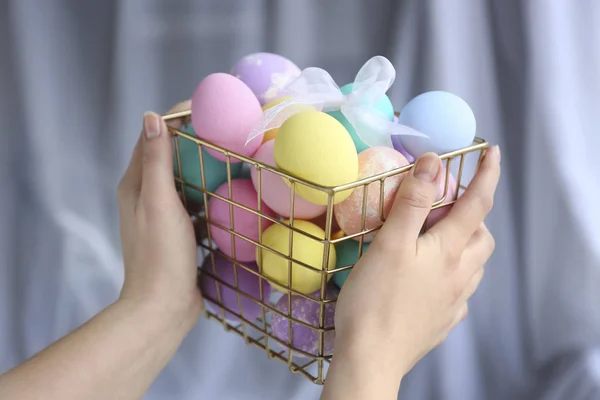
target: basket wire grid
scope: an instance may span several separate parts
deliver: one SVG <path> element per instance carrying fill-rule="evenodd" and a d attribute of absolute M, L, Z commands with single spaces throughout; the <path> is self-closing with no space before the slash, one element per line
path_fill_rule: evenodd
<path fill-rule="evenodd" d="M 296 177 L 274 167 L 230 151 L 177 129 L 168 127 L 174 138 L 174 154 L 177 167 L 175 181 L 183 203 L 194 221 L 197 240 L 202 257 L 210 257 L 210 270 L 201 271 L 213 279 L 216 289 L 216 299 L 203 292 L 204 297 L 212 303 L 205 311 L 206 317 L 220 322 L 225 329 L 241 336 L 247 344 L 254 345 L 264 350 L 268 357 L 279 359 L 287 364 L 291 372 L 300 374 L 317 384 L 324 384 L 326 371 L 332 357 L 325 349 L 325 337 L 334 335 L 334 327 L 325 324 L 325 308 L 334 306 L 337 299 L 328 289 L 333 274 L 350 269 L 353 265 L 331 268 L 329 260 L 331 248 L 345 240 L 356 240 L 358 244 L 358 257 L 362 256 L 364 237 L 380 228 L 366 229 L 367 196 L 370 186 L 379 186 L 379 218 L 384 222 L 384 186 L 387 179 L 406 172 L 412 168 L 413 164 L 335 187 L 324 187 Z M 466 155 L 473 155 L 477 157 L 474 170 L 478 168 L 488 144 L 484 139 L 476 138 L 472 146 L 439 156 L 444 161 L 446 170 L 443 194 L 432 206 L 432 210 L 452 205 L 468 185 L 463 184 Z M 295 195 L 297 185 L 304 185 L 327 195 L 324 228 L 324 237 L 317 237 L 294 226 Z M 263 273 L 250 268 L 236 258 L 236 237 L 255 245 L 260 255 L 264 250 L 287 260 L 287 285 L 275 282 Z M 349 235 L 340 234 L 340 230 L 334 230 L 334 202 L 336 194 L 350 190 L 363 190 L 361 232 Z M 283 221 L 262 211 L 262 176 L 265 170 L 288 180 L 290 189 L 290 217 Z M 232 158 L 248 164 L 257 171 L 257 209 L 253 209 L 232 200 Z M 210 149 L 226 156 L 228 197 L 206 190 L 204 149 Z M 197 145 L 198 151 L 201 187 L 183 179 L 180 146 L 180 140 L 189 140 Z M 298 234 L 323 244 L 323 256 L 321 265 L 308 265 L 293 254 L 294 239 Z M 262 244 L 263 220 L 286 227 L 288 234 L 287 254 Z M 321 285 L 315 296 L 295 290 L 292 284 L 293 268 L 306 268 L 321 275 Z M 258 217 L 258 241 L 235 231 L 234 207 L 238 207 Z M 314 325 L 293 316 L 292 296 L 297 296 L 317 303 L 319 308 L 318 325 Z M 318 335 L 318 351 L 308 352 L 293 345 L 293 329 L 297 326 L 308 327 Z M 207 205 L 211 196 L 228 204 L 230 226 L 224 226 L 211 219 Z M 219 252 L 211 237 L 211 225 L 231 234 L 232 258 Z M 259 278 L 259 299 L 239 288 L 238 267 Z M 287 313 L 274 308 L 272 299 L 265 297 L 264 284 L 271 284 L 281 292 L 287 293 Z M 269 315 L 277 314 L 287 319 L 288 329 L 287 342 L 274 336 L 269 321 Z M 233 264 L 233 284 L 222 279 L 216 274 L 215 257 L 216 253 Z M 242 298 L 260 305 L 262 315 L 255 320 L 245 319 L 242 307 Z M 223 304 L 221 291 L 225 288 L 235 291 L 237 298 L 237 310 Z M 451 170 L 456 159 L 458 163 L 455 193 L 453 199 L 447 199 Z M 164 121 L 181 120 L 184 126 L 190 122 L 190 110 L 164 115 Z M 185 187 L 201 193 L 203 201 L 195 203 L 187 197 Z M 237 320 L 233 323 L 227 314 L 235 316 Z"/>

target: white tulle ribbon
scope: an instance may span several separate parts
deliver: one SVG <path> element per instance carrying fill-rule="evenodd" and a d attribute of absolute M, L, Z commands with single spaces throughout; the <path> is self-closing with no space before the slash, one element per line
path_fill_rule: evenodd
<path fill-rule="evenodd" d="M 369 147 L 380 146 L 392 147 L 391 135 L 406 135 L 426 137 L 426 135 L 407 126 L 399 124 L 389 120 L 374 107 L 383 97 L 394 82 L 395 76 L 395 69 L 389 60 L 382 56 L 375 56 L 366 62 L 356 75 L 351 93 L 344 95 L 329 73 L 320 68 L 313 67 L 304 69 L 299 77 L 286 86 L 281 94 L 291 98 L 264 111 L 262 118 L 249 134 L 247 143 L 266 131 L 280 127 L 288 118 L 295 114 L 306 110 L 307 105 L 319 111 L 327 112 L 340 110 L 355 130 L 360 139 Z"/>

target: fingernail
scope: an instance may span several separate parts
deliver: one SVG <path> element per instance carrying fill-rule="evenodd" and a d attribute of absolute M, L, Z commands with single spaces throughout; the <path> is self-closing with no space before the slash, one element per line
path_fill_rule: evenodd
<path fill-rule="evenodd" d="M 159 136 L 161 132 L 161 122 L 160 117 L 156 114 L 152 112 L 146 112 L 144 115 L 144 128 L 146 139 L 149 140 Z"/>
<path fill-rule="evenodd" d="M 495 145 L 488 149 L 488 150 L 486 154 L 486 158 L 488 157 L 498 163 L 500 163 L 501 159 L 501 154 L 500 149 L 498 145 Z"/>
<path fill-rule="evenodd" d="M 425 155 L 418 159 L 414 168 L 414 176 L 419 179 L 426 182 L 433 182 L 438 174 L 439 169 L 440 161 L 438 156 L 432 153 Z"/>

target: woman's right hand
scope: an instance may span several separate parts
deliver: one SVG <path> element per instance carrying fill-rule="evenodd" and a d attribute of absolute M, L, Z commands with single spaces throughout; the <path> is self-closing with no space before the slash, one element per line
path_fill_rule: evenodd
<path fill-rule="evenodd" d="M 443 170 L 439 156 L 428 153 L 419 159 L 413 169 L 408 172 L 397 193 L 394 206 L 388 218 L 366 253 L 360 259 L 345 282 L 336 306 L 336 341 L 333 361 L 328 374 L 323 398 L 331 399 L 374 398 L 396 398 L 401 379 L 421 358 L 445 339 L 450 331 L 467 315 L 467 301 L 477 288 L 483 276 L 483 266 L 494 250 L 494 239 L 484 224 L 484 219 L 492 207 L 495 190 L 500 176 L 500 152 L 498 147 L 491 147 L 487 152 L 472 182 L 447 215 L 423 235 L 419 236 L 421 228 L 435 200 L 438 180 Z M 373 394 L 368 387 L 383 389 L 387 383 L 390 392 Z"/>

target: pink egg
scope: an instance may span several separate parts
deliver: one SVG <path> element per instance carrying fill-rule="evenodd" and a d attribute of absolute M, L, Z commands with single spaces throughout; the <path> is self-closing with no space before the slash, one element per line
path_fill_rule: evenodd
<path fill-rule="evenodd" d="M 261 172 L 261 198 L 270 208 L 278 214 L 286 218 L 290 217 L 290 206 L 291 190 L 280 176 L 272 172 L 262 169 Z M 312 203 L 302 198 L 296 194 L 294 201 L 294 218 L 299 219 L 311 219 L 324 213 L 327 206 L 317 205 Z M 274 147 L 274 140 L 269 140 L 260 147 L 254 155 L 253 159 L 271 166 L 275 166 L 273 151 Z M 251 177 L 254 187 L 258 192 L 258 172 L 256 168 L 252 166 L 251 173 Z"/>
<path fill-rule="evenodd" d="M 391 148 L 385 147 L 371 147 L 358 154 L 359 164 L 359 180 L 408 165 L 409 163 L 401 153 Z M 362 209 L 364 194 L 364 186 L 355 188 L 349 198 L 334 206 L 334 213 L 339 226 L 348 236 L 362 231 Z M 367 194 L 365 224 L 365 230 L 379 227 L 384 223 L 380 217 L 380 195 L 381 185 L 380 180 L 367 185 Z M 387 217 L 392 207 L 396 193 L 405 174 L 398 174 L 385 179 L 383 195 L 383 218 Z M 373 232 L 364 236 L 364 241 L 371 241 L 376 233 Z"/>
<path fill-rule="evenodd" d="M 246 145 L 246 141 L 252 129 L 262 116 L 262 109 L 258 100 L 250 88 L 243 82 L 234 76 L 223 73 L 214 73 L 204 78 L 197 87 L 191 99 L 192 125 L 197 136 L 223 148 L 244 156 L 252 156 L 262 142 L 262 134 Z M 225 155 L 219 151 L 207 149 L 210 154 L 221 161 L 226 161 Z M 232 158 L 231 162 L 240 162 L 240 160 Z"/>
<path fill-rule="evenodd" d="M 216 226 L 211 223 L 210 230 L 213 240 L 224 254 L 243 262 L 255 260 L 255 245 Z M 235 179 L 231 181 L 232 196 L 230 198 L 227 182 L 221 185 L 214 193 L 254 210 L 258 210 L 257 194 L 250 179 Z M 259 236 L 259 218 L 260 217 L 233 204 L 233 231 L 258 242 Z M 208 203 L 208 212 L 210 221 L 231 229 L 230 220 L 230 204 L 218 198 L 211 197 Z M 275 213 L 263 202 L 261 206 L 261 213 L 275 218 Z M 262 227 L 263 231 L 273 223 L 269 220 L 262 217 Z M 233 252 L 231 236 L 235 236 L 235 256 Z"/>
<path fill-rule="evenodd" d="M 431 211 L 425 222 L 425 229 L 430 229 L 436 223 L 447 215 L 450 210 L 452 206 L 448 205 L 436 209 Z M 448 180 L 448 189 L 445 197 L 442 204 L 446 204 L 454 200 L 457 192 L 457 182 L 450 172 Z M 438 201 L 444 197 L 446 174 L 445 168 L 438 184 L 438 188 L 436 196 L 436 201 Z"/>

